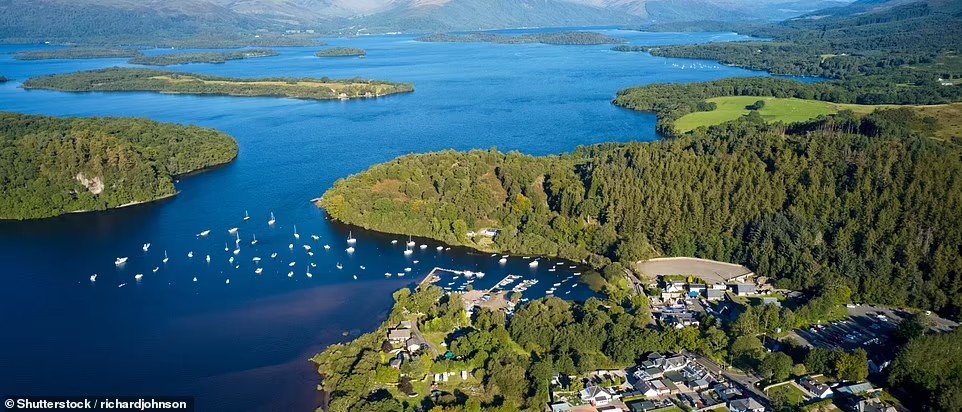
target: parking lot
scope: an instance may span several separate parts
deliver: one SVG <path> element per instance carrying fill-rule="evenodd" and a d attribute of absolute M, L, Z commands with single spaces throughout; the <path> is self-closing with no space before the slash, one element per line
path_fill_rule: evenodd
<path fill-rule="evenodd" d="M 904 317 L 912 315 L 900 310 L 866 305 L 849 305 L 847 309 L 850 319 L 825 324 L 804 330 L 796 330 L 793 334 L 803 342 L 811 346 L 830 348 L 843 348 L 849 350 L 861 347 L 871 352 L 884 351 L 890 337 Z M 918 316 L 930 316 L 934 323 L 934 329 L 941 331 L 954 329 L 958 324 L 931 314 L 922 314 Z"/>
<path fill-rule="evenodd" d="M 864 306 L 848 307 L 850 319 L 823 324 L 804 330 L 797 330 L 793 333 L 802 341 L 811 346 L 827 348 L 843 348 L 847 350 L 852 350 L 856 348 L 876 349 L 885 347 L 890 336 L 902 319 L 900 315 L 892 310 Z"/>

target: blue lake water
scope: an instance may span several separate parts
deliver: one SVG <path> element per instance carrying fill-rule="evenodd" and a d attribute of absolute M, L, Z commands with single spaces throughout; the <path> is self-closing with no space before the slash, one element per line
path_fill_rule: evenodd
<path fill-rule="evenodd" d="M 334 181 L 400 155 L 449 149 L 497 148 L 537 155 L 554 154 L 602 141 L 655 140 L 653 116 L 619 109 L 609 102 L 621 88 L 658 82 L 689 82 L 764 74 L 701 61 L 655 58 L 643 53 L 615 53 L 606 46 L 565 46 L 419 43 L 406 35 L 327 40 L 332 45 L 365 48 L 368 58 L 314 58 L 316 48 L 279 48 L 280 56 L 231 62 L 167 67 L 174 70 L 243 77 L 286 76 L 347 78 L 356 76 L 416 84 L 415 93 L 367 101 L 323 102 L 286 99 L 177 96 L 148 93 L 68 93 L 22 90 L 21 81 L 39 75 L 126 65 L 124 59 L 15 61 L 12 53 L 46 46 L 0 46 L 0 74 L 15 80 L 0 86 L 0 110 L 58 116 L 131 116 L 217 128 L 239 140 L 240 154 L 234 163 L 182 180 L 176 198 L 103 213 L 83 214 L 29 222 L 0 222 L 0 331 L 0 389 L 8 394 L 175 394 L 196 396 L 201 410 L 313 410 L 318 402 L 315 385 L 319 380 L 307 359 L 325 346 L 376 328 L 391 307 L 391 291 L 417 282 L 434 266 L 487 273 L 475 286 L 489 287 L 509 273 L 542 280 L 524 296 L 539 298 L 549 286 L 582 269 L 543 264 L 533 269 L 520 257 L 499 265 L 498 258 L 458 248 L 438 251 L 433 240 L 414 239 L 429 246 L 405 257 L 403 238 L 364 231 L 330 222 L 308 200 L 320 196 Z M 690 33 L 642 33 L 606 29 L 602 32 L 642 45 L 676 44 L 742 39 L 734 34 Z M 584 300 L 591 292 L 570 282 L 559 288 L 559 297 Z M 235 237 L 226 230 L 239 227 L 241 253 L 234 255 Z M 348 232 L 358 239 L 353 255 L 346 252 Z M 130 257 L 124 268 L 113 265 L 116 257 Z M 278 219 L 273 228 L 266 224 L 272 211 Z M 196 233 L 211 229 L 209 237 L 198 238 Z M 295 223 L 302 238 L 293 238 Z"/>

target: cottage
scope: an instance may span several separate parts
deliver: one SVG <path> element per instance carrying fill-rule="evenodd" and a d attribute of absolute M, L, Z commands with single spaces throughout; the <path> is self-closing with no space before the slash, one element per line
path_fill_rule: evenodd
<path fill-rule="evenodd" d="M 825 399 L 830 397 L 833 395 L 833 391 L 829 386 L 809 378 L 802 378 L 798 380 L 801 387 L 812 396 L 821 399 Z"/>
<path fill-rule="evenodd" d="M 500 231 L 497 229 L 483 229 L 478 233 L 482 236 L 492 238 L 496 237 L 499 233 Z"/>
<path fill-rule="evenodd" d="M 688 358 L 682 355 L 678 355 L 665 359 L 663 367 L 666 372 L 669 371 L 680 370 L 687 366 L 689 362 Z"/>
<path fill-rule="evenodd" d="M 685 283 L 679 282 L 673 282 L 669 284 L 665 287 L 665 292 L 679 294 L 685 291 Z"/>
<path fill-rule="evenodd" d="M 644 381 L 640 381 L 635 384 L 636 391 L 642 395 L 647 398 L 652 398 L 656 397 L 661 396 L 661 393 L 657 390 L 654 387 L 650 382 Z"/>
<path fill-rule="evenodd" d="M 713 288 L 707 290 L 705 294 L 707 300 L 712 301 L 716 301 L 724 298 L 726 290 L 724 289 L 719 289 Z"/>
<path fill-rule="evenodd" d="M 402 360 L 401 358 L 395 358 L 390 361 L 390 366 L 395 369 L 400 369 L 401 366 L 403 361 Z"/>
<path fill-rule="evenodd" d="M 695 293 L 697 297 L 699 295 L 704 294 L 707 289 L 706 285 L 702 284 L 690 284 L 689 287 L 689 292 L 691 293 Z"/>
<path fill-rule="evenodd" d="M 781 307 L 781 303 L 775 298 L 769 297 L 761 298 L 762 304 L 767 305 L 774 305 L 780 307 Z"/>
<path fill-rule="evenodd" d="M 574 408 L 569 403 L 565 402 L 558 402 L 549 405 L 551 412 L 567 412 L 572 410 Z"/>
<path fill-rule="evenodd" d="M 756 290 L 755 285 L 751 284 L 736 284 L 733 288 L 736 295 L 739 296 L 748 296 L 756 294 Z"/>
<path fill-rule="evenodd" d="M 729 402 L 729 410 L 732 412 L 765 412 L 765 408 L 759 402 L 752 398 L 742 398 L 744 399 L 739 399 Z"/>
<path fill-rule="evenodd" d="M 626 403 L 630 411 L 631 412 L 645 412 L 660 408 L 653 402 L 648 400 L 638 401 Z"/>
<path fill-rule="evenodd" d="M 398 328 L 396 329 L 390 329 L 388 332 L 388 340 L 392 343 L 396 344 L 400 344 L 405 342 L 411 338 L 411 329 L 402 328 Z"/>
<path fill-rule="evenodd" d="M 739 397 L 743 394 L 737 389 L 724 384 L 718 383 L 713 388 L 713 389 L 719 398 L 727 402 Z"/>
<path fill-rule="evenodd" d="M 406 341 L 406 347 L 409 352 L 416 352 L 421 349 L 421 342 L 415 338 L 411 338 Z"/>
<path fill-rule="evenodd" d="M 604 406 L 609 404 L 613 397 L 609 392 L 598 386 L 589 386 L 580 392 L 581 400 L 594 406 Z"/>
<path fill-rule="evenodd" d="M 855 412 L 896 412 L 895 408 L 887 405 L 878 398 L 862 399 L 855 403 L 852 410 Z"/>

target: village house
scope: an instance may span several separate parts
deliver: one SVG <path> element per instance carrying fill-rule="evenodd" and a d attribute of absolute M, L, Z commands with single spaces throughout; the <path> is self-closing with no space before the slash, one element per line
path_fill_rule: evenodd
<path fill-rule="evenodd" d="M 737 296 L 750 296 L 756 294 L 756 288 L 754 284 L 737 284 L 733 286 L 733 290 Z"/>
<path fill-rule="evenodd" d="M 713 288 L 706 290 L 705 296 L 708 301 L 716 301 L 725 298 L 726 289 L 721 289 Z"/>
<path fill-rule="evenodd" d="M 728 407 L 731 412 L 765 412 L 765 408 L 759 402 L 752 398 L 742 398 L 730 402 Z"/>
<path fill-rule="evenodd" d="M 388 334 L 388 340 L 393 344 L 402 344 L 411 338 L 411 330 L 406 328 L 397 328 L 395 329 L 389 329 Z"/>
<path fill-rule="evenodd" d="M 580 392 L 580 397 L 583 402 L 588 403 L 595 407 L 608 405 L 613 398 L 613 395 L 604 389 L 598 386 L 589 386 Z"/>
<path fill-rule="evenodd" d="M 896 412 L 897 410 L 892 406 L 887 405 L 875 396 L 874 398 L 860 399 L 856 401 L 851 409 L 854 412 Z"/>
<path fill-rule="evenodd" d="M 805 378 L 801 378 L 799 381 L 800 386 L 813 397 L 821 399 L 825 399 L 831 397 L 833 393 L 832 389 L 827 385 L 819 382 L 813 379 Z"/>

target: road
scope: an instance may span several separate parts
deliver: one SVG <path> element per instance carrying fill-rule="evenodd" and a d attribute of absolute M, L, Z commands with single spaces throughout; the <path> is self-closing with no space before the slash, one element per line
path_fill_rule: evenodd
<path fill-rule="evenodd" d="M 736 372 L 732 370 L 727 370 L 710 359 L 700 355 L 689 353 L 685 355 L 695 358 L 699 364 L 705 367 L 708 371 L 717 376 L 723 376 L 744 392 L 745 391 L 750 392 L 756 400 L 763 404 L 767 408 L 771 407 L 770 401 L 765 393 L 758 389 L 753 385 L 760 380 L 754 377 Z"/>
<path fill-rule="evenodd" d="M 437 359 L 439 355 L 438 349 L 428 340 L 424 338 L 419 329 L 416 322 L 413 322 L 411 330 L 413 337 L 418 340 L 424 342 L 426 346 L 430 349 L 433 355 L 433 359 Z"/>

